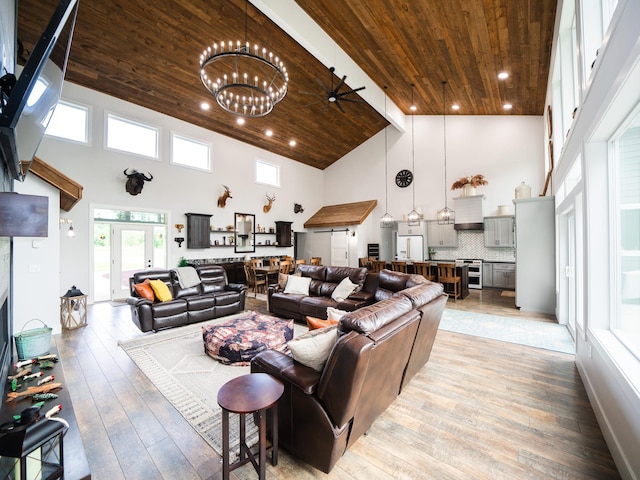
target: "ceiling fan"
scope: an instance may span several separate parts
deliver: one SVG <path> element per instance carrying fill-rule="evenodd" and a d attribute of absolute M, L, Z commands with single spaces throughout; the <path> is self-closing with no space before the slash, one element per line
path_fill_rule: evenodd
<path fill-rule="evenodd" d="M 343 101 L 357 103 L 363 102 L 363 100 L 356 98 L 346 98 L 347 95 L 353 94 L 366 88 L 365 86 L 341 92 L 339 91 L 345 83 L 347 77 L 345 74 L 335 87 L 333 86 L 335 67 L 330 67 L 331 87 L 327 88 L 321 80 L 316 77 L 316 81 L 325 93 L 300 92 L 301 94 L 325 97 L 326 103 L 323 109 L 324 110 L 329 107 L 332 103 L 336 105 L 341 112 L 346 113 L 340 102 Z"/>

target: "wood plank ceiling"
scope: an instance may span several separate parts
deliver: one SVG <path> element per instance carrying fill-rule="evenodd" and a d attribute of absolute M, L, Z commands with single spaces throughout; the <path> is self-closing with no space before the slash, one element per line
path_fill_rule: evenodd
<path fill-rule="evenodd" d="M 81 0 L 67 74 L 67 80 L 177 118 L 323 170 L 388 125 L 383 116 L 367 103 L 344 103 L 345 114 L 322 99 L 301 92 L 322 92 L 319 83 L 330 84 L 331 71 L 258 10 L 243 0 L 157 0 L 150 2 L 139 0 Z M 380 88 L 388 85 L 388 97 L 406 114 L 410 114 L 411 83 L 415 84 L 416 115 L 442 114 L 442 80 L 448 80 L 447 98 L 461 106 L 458 115 L 543 115 L 556 5 L 556 0 L 457 0 L 443 2 L 439 0 L 296 0 L 299 6 L 325 30 Z M 245 5 L 248 12 L 246 28 L 249 41 L 269 47 L 284 60 L 290 75 L 289 90 L 284 100 L 267 117 L 248 120 L 244 126 L 237 126 L 236 117 L 219 109 L 200 82 L 198 61 L 202 50 L 214 41 L 243 39 L 245 34 Z M 18 35 L 28 53 L 45 26 L 58 0 L 19 0 Z M 510 73 L 509 80 L 498 81 L 497 73 L 504 70 Z M 213 104 L 210 110 L 204 112 L 199 105 L 203 100 Z M 508 101 L 514 108 L 506 113 L 501 106 Z M 275 132 L 271 138 L 264 135 L 267 128 Z M 290 147 L 290 139 L 298 143 Z"/>

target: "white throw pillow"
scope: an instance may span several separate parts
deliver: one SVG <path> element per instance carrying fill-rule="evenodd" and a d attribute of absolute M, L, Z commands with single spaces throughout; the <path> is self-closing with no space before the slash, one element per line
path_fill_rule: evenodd
<path fill-rule="evenodd" d="M 349 312 L 332 307 L 327 307 L 327 320 L 335 321 L 339 321 L 343 315 L 344 315 Z"/>
<path fill-rule="evenodd" d="M 300 363 L 321 372 L 326 362 L 337 339 L 337 331 L 336 326 L 331 326 L 325 328 L 312 330 L 288 342 L 288 346 L 294 359 Z"/>
<path fill-rule="evenodd" d="M 293 275 L 289 275 L 287 281 L 284 293 L 300 294 L 309 296 L 309 290 L 311 279 L 311 277 L 300 277 Z"/>
<path fill-rule="evenodd" d="M 345 300 L 358 286 L 350 281 L 349 277 L 345 277 L 338 285 L 332 293 L 331 298 L 337 302 L 341 302 Z"/>

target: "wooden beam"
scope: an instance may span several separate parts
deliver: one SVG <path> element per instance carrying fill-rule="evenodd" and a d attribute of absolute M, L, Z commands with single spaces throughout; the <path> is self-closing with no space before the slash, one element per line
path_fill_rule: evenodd
<path fill-rule="evenodd" d="M 60 190 L 60 208 L 65 211 L 69 211 L 82 197 L 83 186 L 68 177 L 64 174 L 37 157 L 33 158 L 29 171 L 43 180 Z"/>
<path fill-rule="evenodd" d="M 364 201 L 323 207 L 310 218 L 303 226 L 306 228 L 331 227 L 353 225 L 357 225 L 361 224 L 377 205 L 377 200 Z"/>

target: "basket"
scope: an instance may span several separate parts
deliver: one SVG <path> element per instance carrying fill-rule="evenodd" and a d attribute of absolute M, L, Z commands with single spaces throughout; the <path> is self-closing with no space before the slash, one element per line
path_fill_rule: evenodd
<path fill-rule="evenodd" d="M 47 326 L 42 320 L 36 319 L 32 319 L 25 324 L 20 332 L 14 336 L 19 361 L 47 354 L 50 352 L 52 328 Z M 27 325 L 35 320 L 42 323 L 43 327 L 29 330 L 23 330 Z"/>

